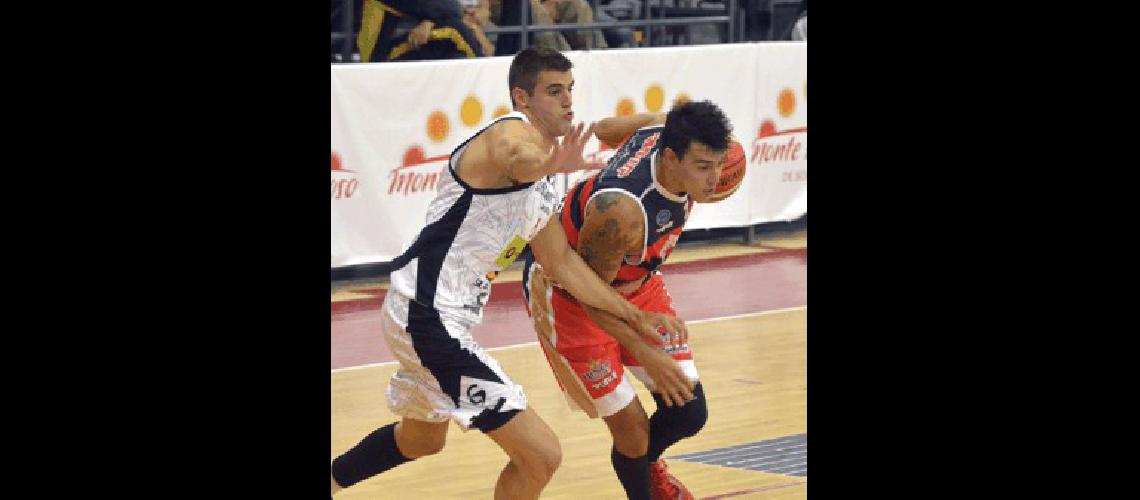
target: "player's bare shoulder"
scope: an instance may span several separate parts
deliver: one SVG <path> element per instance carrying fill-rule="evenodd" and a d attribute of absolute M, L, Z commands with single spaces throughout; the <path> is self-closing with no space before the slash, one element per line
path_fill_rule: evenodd
<path fill-rule="evenodd" d="M 501 187 L 512 185 L 508 174 L 508 164 L 513 154 L 521 147 L 532 145 L 541 145 L 542 139 L 538 131 L 532 126 L 522 120 L 512 119 L 504 119 L 491 125 L 468 146 L 468 152 L 472 153 L 473 164 L 477 163 L 473 177 L 478 177 L 481 187 Z"/>
<path fill-rule="evenodd" d="M 511 119 L 499 121 L 489 128 L 486 135 L 487 140 L 493 145 L 504 147 L 510 147 L 514 142 L 519 141 L 527 142 L 540 147 L 543 142 L 542 136 L 536 128 L 523 120 Z"/>
<path fill-rule="evenodd" d="M 457 165 L 458 174 L 466 183 L 476 188 L 497 188 L 512 185 L 506 175 L 504 156 L 500 150 L 505 137 L 527 137 L 532 127 L 520 120 L 506 119 L 492 124 L 468 143 Z"/>

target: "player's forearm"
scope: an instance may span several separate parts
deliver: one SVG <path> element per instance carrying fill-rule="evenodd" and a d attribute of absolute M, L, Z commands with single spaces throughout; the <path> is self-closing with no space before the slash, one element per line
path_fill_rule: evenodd
<path fill-rule="evenodd" d="M 666 114 L 661 113 L 641 113 L 630 115 L 606 118 L 598 122 L 595 128 L 595 136 L 601 141 L 613 147 L 617 147 L 624 138 L 638 129 L 655 124 L 664 123 Z"/>
<path fill-rule="evenodd" d="M 638 314 L 638 310 L 601 279 L 581 258 L 578 254 L 572 251 L 566 251 L 559 257 L 559 261 L 548 265 L 540 262 L 544 270 L 552 279 L 573 296 L 583 305 L 601 310 L 626 321 L 636 321 Z"/>
<path fill-rule="evenodd" d="M 634 321 L 638 316 L 638 310 L 622 297 L 601 278 L 567 243 L 561 225 L 555 217 L 539 232 L 531 242 L 533 255 L 549 277 L 583 304 L 602 310 L 627 321 Z"/>
<path fill-rule="evenodd" d="M 599 327 L 616 340 L 640 361 L 645 350 L 657 348 L 640 335 L 628 324 L 617 317 L 604 311 L 584 305 L 585 309 L 590 317 Z"/>

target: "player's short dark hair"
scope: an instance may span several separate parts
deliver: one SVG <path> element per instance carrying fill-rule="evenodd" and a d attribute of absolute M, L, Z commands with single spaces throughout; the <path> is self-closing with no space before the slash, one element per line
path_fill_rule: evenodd
<path fill-rule="evenodd" d="M 530 96 L 534 95 L 539 73 L 543 71 L 555 71 L 562 72 L 569 71 L 572 67 L 571 61 L 558 51 L 543 47 L 530 47 L 516 54 L 510 66 L 508 79 L 509 87 L 509 92 L 516 87 L 522 88 Z M 514 108 L 513 95 L 511 101 Z"/>
<path fill-rule="evenodd" d="M 707 100 L 703 101 L 689 101 L 671 109 L 667 115 L 665 126 L 660 138 L 662 150 L 669 147 L 682 160 L 693 141 L 700 142 L 713 151 L 725 151 L 728 147 L 728 142 L 732 127 L 724 113 L 714 104 Z"/>

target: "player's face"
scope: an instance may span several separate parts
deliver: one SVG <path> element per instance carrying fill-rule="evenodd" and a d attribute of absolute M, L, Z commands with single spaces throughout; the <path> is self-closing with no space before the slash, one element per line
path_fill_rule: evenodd
<path fill-rule="evenodd" d="M 713 193 L 722 170 L 727 151 L 716 151 L 709 148 L 703 143 L 692 141 L 684 157 L 677 161 L 676 176 L 683 186 L 683 190 L 691 196 L 695 202 L 706 202 Z"/>
<path fill-rule="evenodd" d="M 540 71 L 533 95 L 528 99 L 527 106 L 533 123 L 552 137 L 558 137 L 564 135 L 569 129 L 574 116 L 572 109 L 572 93 L 574 82 L 572 72 Z"/>

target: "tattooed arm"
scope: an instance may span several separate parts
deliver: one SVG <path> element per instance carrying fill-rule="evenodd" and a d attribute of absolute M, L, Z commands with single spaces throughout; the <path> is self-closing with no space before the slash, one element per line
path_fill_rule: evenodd
<path fill-rule="evenodd" d="M 594 196 L 586 207 L 585 218 L 580 234 L 579 253 L 587 265 L 605 282 L 612 282 L 620 268 L 625 254 L 631 252 L 636 253 L 641 251 L 644 228 L 642 209 L 637 202 L 628 196 L 617 192 L 604 192 Z M 606 312 L 584 305 L 585 309 L 598 326 L 607 332 L 640 361 L 668 405 L 683 405 L 685 401 L 692 399 L 692 385 L 671 357 L 656 345 L 648 342 L 621 320 Z"/>
<path fill-rule="evenodd" d="M 547 224 L 529 243 L 536 261 L 542 266 L 543 272 L 556 282 L 584 305 L 602 310 L 631 323 L 635 323 L 643 319 L 640 311 L 599 278 L 583 261 L 568 244 L 557 214 Z"/>
<path fill-rule="evenodd" d="M 573 250 L 568 244 L 556 214 L 552 219 L 529 243 L 536 260 L 542 268 L 545 274 L 576 298 L 583 305 L 601 310 L 625 321 L 641 335 L 656 339 L 658 326 L 670 332 L 686 332 L 683 321 L 671 316 L 639 310 L 598 277 Z"/>

